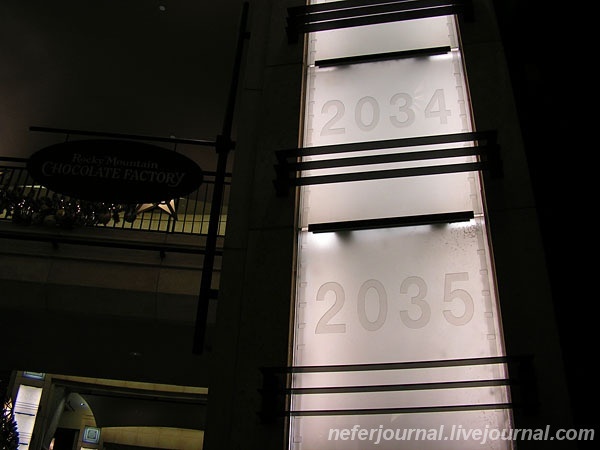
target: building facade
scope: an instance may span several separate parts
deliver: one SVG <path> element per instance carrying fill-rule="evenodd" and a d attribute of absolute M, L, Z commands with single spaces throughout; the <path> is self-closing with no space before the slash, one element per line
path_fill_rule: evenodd
<path fill-rule="evenodd" d="M 0 324 L 12 343 L 2 349 L 0 369 L 12 371 L 11 392 L 17 405 L 19 388 L 27 386 L 36 406 L 30 448 L 48 448 L 59 430 L 78 430 L 63 440 L 85 448 L 157 448 L 253 449 L 400 448 L 394 440 L 344 439 L 344 431 L 422 428 L 431 429 L 569 429 L 573 424 L 558 331 L 528 168 L 512 88 L 492 3 L 486 0 L 467 2 L 314 2 L 256 0 L 243 5 L 240 36 L 242 46 L 235 109 L 235 148 L 228 163 L 227 185 L 214 244 L 209 236 L 209 207 L 219 182 L 217 158 L 196 160 L 209 175 L 204 196 L 178 200 L 178 228 L 128 229 L 100 227 L 23 226 L 6 213 L 2 221 Z M 461 441 L 454 447 L 434 440 L 403 442 L 407 448 L 481 448 L 476 439 Z M 164 204 L 138 216 L 132 223 L 174 222 Z M 518 441 L 518 448 L 576 448 L 577 441 Z M 215 244 L 214 263 L 206 286 L 207 255 Z M 4 181 L 23 161 L 5 161 Z M 191 155 L 191 143 L 172 141 L 178 151 Z M 513 442 L 498 440 L 486 448 L 513 448 Z M 78 400 L 85 410 L 69 421 L 79 409 L 64 406 Z M 189 211 L 191 203 L 207 209 Z"/>

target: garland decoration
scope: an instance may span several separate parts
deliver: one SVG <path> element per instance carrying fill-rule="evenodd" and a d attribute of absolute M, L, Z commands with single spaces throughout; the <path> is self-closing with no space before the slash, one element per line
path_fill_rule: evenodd
<path fill-rule="evenodd" d="M 40 225 L 48 227 L 59 227 L 69 229 L 77 227 L 84 227 L 102 225 L 107 225 L 111 220 L 118 224 L 122 219 L 132 224 L 136 219 L 138 214 L 138 205 L 134 204 L 125 205 L 90 201 L 74 200 L 55 193 L 45 197 L 39 195 L 39 192 L 32 191 L 26 195 L 20 188 L 7 188 L 0 185 L 0 218 L 9 219 L 14 223 L 25 225 Z"/>
<path fill-rule="evenodd" d="M 0 371 L 0 450 L 17 450 L 19 445 L 19 435 L 17 425 L 14 414 L 13 404 L 8 393 L 8 381 L 10 372 L 6 371 Z"/>
<path fill-rule="evenodd" d="M 12 404 L 13 403 L 9 400 L 4 403 L 3 409 L 0 412 L 0 450 L 17 450 L 19 445 L 19 435 L 16 421 L 14 415 Z"/>

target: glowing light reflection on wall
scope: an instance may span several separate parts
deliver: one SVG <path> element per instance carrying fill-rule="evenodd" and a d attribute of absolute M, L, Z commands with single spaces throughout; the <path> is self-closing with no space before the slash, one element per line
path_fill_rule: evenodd
<path fill-rule="evenodd" d="M 43 389 L 31 386 L 21 385 L 18 390 L 14 410 L 16 420 L 19 434 L 19 450 L 29 449 L 29 444 L 31 439 L 42 394 Z"/>

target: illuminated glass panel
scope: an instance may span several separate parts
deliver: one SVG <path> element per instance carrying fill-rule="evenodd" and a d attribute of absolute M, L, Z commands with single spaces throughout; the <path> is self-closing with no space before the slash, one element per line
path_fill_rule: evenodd
<path fill-rule="evenodd" d="M 349 57 L 379 53 L 385 53 L 446 46 L 457 46 L 448 30 L 448 17 L 434 17 L 399 23 L 393 23 L 377 25 L 377 34 L 373 36 L 372 25 L 350 28 L 324 31 L 311 34 L 312 51 L 309 53 L 308 64 L 314 64 L 316 59 L 321 60 L 343 57 Z"/>
<path fill-rule="evenodd" d="M 421 226 L 320 234 L 301 233 L 301 254 L 297 275 L 303 287 L 298 294 L 296 365 L 353 364 L 467 358 L 497 356 L 502 353 L 493 290 L 487 263 L 481 256 L 485 254 L 483 223 L 479 219 L 468 222 L 445 225 Z"/>
<path fill-rule="evenodd" d="M 344 142 L 359 142 L 403 137 L 442 134 L 450 132 L 467 131 L 470 127 L 468 113 L 465 107 L 465 98 L 459 51 L 451 51 L 446 54 L 324 68 L 310 67 L 308 74 L 308 95 L 307 100 L 309 120 L 305 130 L 305 146 L 317 145 L 327 145 Z"/>
<path fill-rule="evenodd" d="M 291 414 L 290 445 L 291 450 L 378 448 L 450 449 L 511 448 L 510 441 L 498 439 L 483 443 L 485 430 L 501 431 L 510 428 L 511 418 L 506 366 L 495 361 L 504 354 L 498 308 L 478 171 L 393 179 L 310 185 L 300 188 L 297 283 L 293 356 L 293 366 L 315 367 L 315 373 L 295 373 L 292 378 Z M 473 131 L 454 17 L 431 19 L 313 33 L 309 37 L 309 61 L 442 45 L 453 47 L 447 54 L 331 67 L 308 67 L 307 79 L 304 147 L 312 147 Z M 473 210 L 475 218 L 468 222 L 317 234 L 306 231 L 309 224 L 452 212 Z M 472 156 L 444 160 L 378 164 L 301 172 L 301 177 L 477 161 Z M 426 367 L 383 370 L 374 365 L 358 370 L 356 366 L 455 360 L 490 357 L 489 363 L 444 367 Z M 305 157 L 304 161 L 449 148 L 467 143 Z M 438 430 L 438 436 L 405 438 L 400 445 L 396 432 L 409 429 Z M 354 368 L 331 371 L 317 367 L 340 365 Z"/>
<path fill-rule="evenodd" d="M 354 27 L 323 31 L 311 34 L 307 64 L 314 64 L 315 60 L 323 60 L 344 57 L 394 52 L 448 46 L 454 48 L 458 46 L 453 22 L 448 16 L 439 16 L 399 22 Z M 308 2 L 314 4 L 335 3 L 336 0 L 321 0 Z"/>
<path fill-rule="evenodd" d="M 459 53 L 455 51 L 443 55 L 328 68 L 310 68 L 308 74 L 307 116 L 304 143 L 306 147 L 434 135 L 472 131 L 465 102 L 465 91 Z M 303 227 L 308 223 L 471 210 L 481 213 L 480 201 L 474 201 L 473 188 L 474 174 L 454 173 L 441 176 L 414 177 L 409 179 L 400 178 L 354 183 L 315 185 L 304 188 L 302 193 L 304 204 Z M 435 165 L 474 162 L 475 157 L 464 157 L 306 171 L 303 176 L 311 176 Z M 461 143 L 329 155 L 305 157 L 304 161 L 421 151 L 465 146 Z"/>
<path fill-rule="evenodd" d="M 34 428 L 37 414 L 42 393 L 42 388 L 32 387 L 34 386 L 21 385 L 18 391 L 14 408 L 15 419 L 17 423 L 17 427 L 19 434 L 19 450 L 28 449 Z"/>

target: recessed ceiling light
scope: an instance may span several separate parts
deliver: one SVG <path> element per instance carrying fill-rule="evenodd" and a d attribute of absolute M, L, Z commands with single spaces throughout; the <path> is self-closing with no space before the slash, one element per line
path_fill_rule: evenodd
<path fill-rule="evenodd" d="M 160 5 L 159 8 L 159 10 L 164 12 L 165 10 L 166 12 L 166 6 L 162 5 Z"/>

